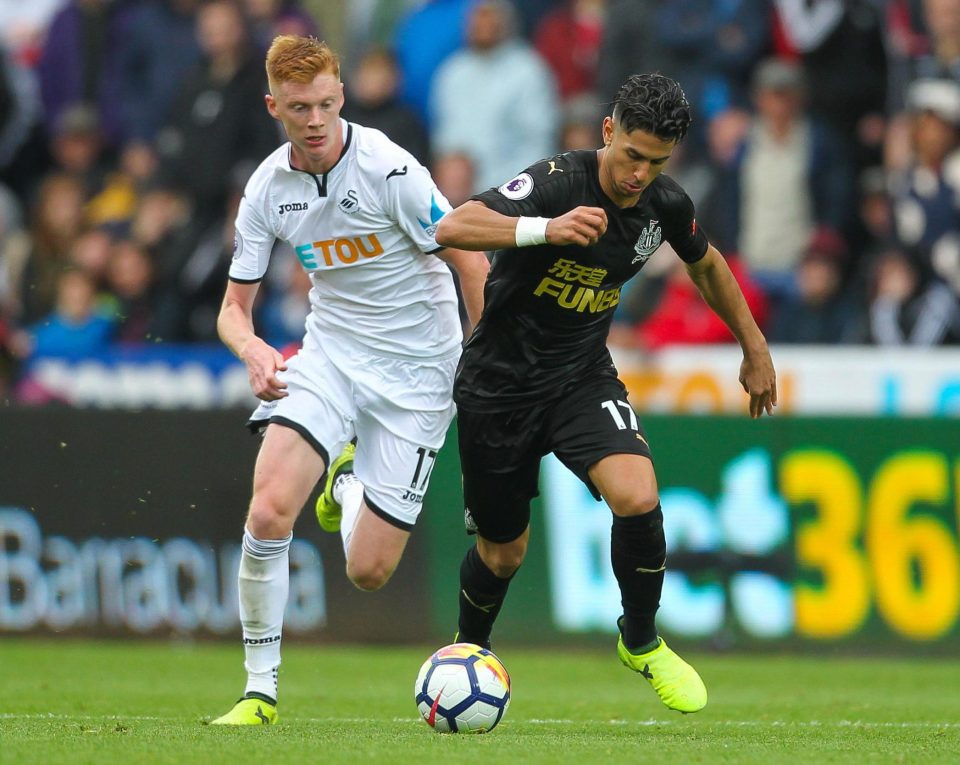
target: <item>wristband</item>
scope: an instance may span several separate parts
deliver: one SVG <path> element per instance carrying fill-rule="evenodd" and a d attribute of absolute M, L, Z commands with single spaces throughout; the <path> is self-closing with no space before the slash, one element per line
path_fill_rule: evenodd
<path fill-rule="evenodd" d="M 515 235 L 516 247 L 524 247 L 544 244 L 547 242 L 546 233 L 546 229 L 550 219 L 541 217 L 519 217 L 516 226 Z"/>

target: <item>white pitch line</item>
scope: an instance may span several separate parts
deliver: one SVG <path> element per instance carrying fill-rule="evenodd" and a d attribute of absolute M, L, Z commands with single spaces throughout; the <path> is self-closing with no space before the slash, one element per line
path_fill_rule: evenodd
<path fill-rule="evenodd" d="M 750 727 L 754 728 L 777 727 L 819 728 L 824 727 L 855 728 L 932 729 L 960 729 L 960 722 L 905 722 L 852 720 L 819 721 L 749 720 L 712 720 L 702 716 L 698 720 L 699 724 L 732 727 Z M 19 714 L 15 713 L 0 713 L 0 720 L 36 720 L 81 721 L 100 720 L 114 722 L 133 721 L 184 722 L 184 718 L 172 716 L 114 715 L 71 715 L 51 713 Z M 546 725 L 573 725 L 596 724 L 611 726 L 664 727 L 690 724 L 685 721 L 652 719 L 640 720 L 613 719 L 604 721 L 561 719 L 534 719 L 506 720 L 501 724 L 508 726 L 519 724 Z M 303 717 L 284 716 L 286 720 L 297 722 L 374 724 L 384 722 L 383 718 Z M 394 717 L 390 721 L 398 723 L 421 724 L 420 718 L 404 717 Z"/>

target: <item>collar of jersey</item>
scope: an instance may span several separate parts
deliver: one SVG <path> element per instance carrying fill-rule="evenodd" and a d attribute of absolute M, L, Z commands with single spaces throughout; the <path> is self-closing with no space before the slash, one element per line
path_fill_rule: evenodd
<path fill-rule="evenodd" d="M 326 176 L 336 168 L 347 153 L 351 145 L 353 136 L 353 128 L 352 124 L 341 118 L 341 130 L 343 138 L 343 145 L 341 153 L 334 164 L 324 173 L 313 173 L 293 167 L 290 158 L 292 149 L 292 145 L 288 146 L 284 165 L 284 169 L 296 173 L 304 173 L 314 176 Z"/>

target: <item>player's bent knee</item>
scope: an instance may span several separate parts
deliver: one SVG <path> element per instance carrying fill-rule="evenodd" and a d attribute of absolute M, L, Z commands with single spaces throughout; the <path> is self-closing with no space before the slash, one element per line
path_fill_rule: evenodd
<path fill-rule="evenodd" d="M 266 539 L 282 538 L 290 533 L 297 516 L 297 511 L 292 511 L 274 498 L 268 495 L 255 495 L 250 505 L 247 521 L 247 526 L 252 534 L 257 538 Z"/>
<path fill-rule="evenodd" d="M 485 543 L 481 548 L 481 557 L 485 565 L 499 578 L 508 578 L 516 572 L 524 560 L 527 548 L 526 539 L 504 544 Z"/>
<path fill-rule="evenodd" d="M 394 568 L 381 561 L 376 561 L 365 563 L 356 562 L 347 560 L 346 572 L 349 579 L 358 589 L 369 592 L 377 591 L 383 587 L 391 578 Z"/>
<path fill-rule="evenodd" d="M 609 506 L 614 514 L 623 517 L 628 517 L 640 515 L 650 512 L 656 508 L 659 504 L 659 495 L 655 492 L 648 493 L 644 492 L 643 492 L 613 501 L 608 501 Z"/>

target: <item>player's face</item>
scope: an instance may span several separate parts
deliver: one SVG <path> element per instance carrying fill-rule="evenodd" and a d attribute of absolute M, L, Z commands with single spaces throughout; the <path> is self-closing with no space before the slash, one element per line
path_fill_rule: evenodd
<path fill-rule="evenodd" d="M 343 141 L 340 129 L 339 115 L 344 101 L 342 84 L 333 73 L 320 73 L 310 83 L 284 82 L 278 84 L 275 93 L 266 96 L 266 103 L 269 113 L 281 122 L 292 145 L 292 160 L 296 168 L 315 173 L 327 172 L 338 160 L 342 150 Z"/>
<path fill-rule="evenodd" d="M 635 204 L 646 187 L 662 172 L 676 145 L 675 140 L 665 141 L 643 130 L 626 131 L 608 116 L 603 123 L 604 148 L 601 153 L 600 172 L 601 185 L 609 197 L 620 207 L 628 207 Z"/>

